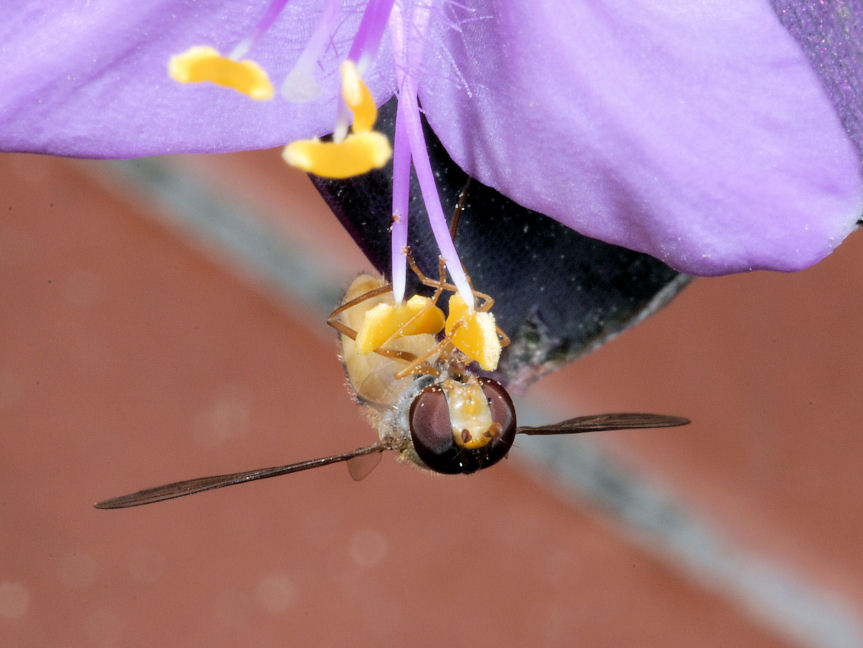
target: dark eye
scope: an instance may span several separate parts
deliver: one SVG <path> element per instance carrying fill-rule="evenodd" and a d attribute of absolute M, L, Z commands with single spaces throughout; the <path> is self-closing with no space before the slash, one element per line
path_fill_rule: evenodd
<path fill-rule="evenodd" d="M 454 438 L 446 396 L 439 386 L 428 387 L 414 399 L 409 413 L 410 431 L 416 453 L 431 470 L 445 474 L 471 473 L 494 464 L 506 455 L 513 443 L 516 431 L 516 417 L 514 407 L 506 390 L 498 382 L 480 377 L 480 385 L 489 403 L 493 425 L 489 433 L 491 437 L 488 443 L 478 448 L 469 449 L 458 444 Z"/>

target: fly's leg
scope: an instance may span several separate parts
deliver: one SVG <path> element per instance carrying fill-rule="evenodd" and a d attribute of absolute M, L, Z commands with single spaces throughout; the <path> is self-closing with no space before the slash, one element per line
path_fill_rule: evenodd
<path fill-rule="evenodd" d="M 417 276 L 421 283 L 425 285 L 436 289 L 435 294 L 432 299 L 436 302 L 444 290 L 456 294 L 458 290 L 455 285 L 445 281 L 445 267 L 446 263 L 442 256 L 439 260 L 439 266 L 440 280 L 433 280 L 429 278 L 419 269 L 411 252 L 407 250 L 407 260 L 412 270 Z M 472 282 L 468 276 L 468 281 L 475 299 L 481 302 L 477 309 L 482 312 L 490 311 L 496 301 L 489 295 L 478 291 L 473 288 Z"/>
<path fill-rule="evenodd" d="M 409 249 L 406 252 L 408 262 L 412 270 L 423 284 L 436 289 L 431 301 L 435 304 L 444 290 L 454 293 L 457 293 L 457 288 L 452 284 L 445 282 L 445 260 L 441 257 L 439 260 L 439 269 L 440 279 L 436 281 L 429 279 L 418 267 Z M 495 302 L 494 298 L 487 294 L 475 290 L 469 276 L 468 280 L 472 292 L 475 299 L 480 302 L 477 308 L 478 312 L 486 312 L 490 311 Z M 501 346 L 505 347 L 512 343 L 510 339 L 500 327 L 496 326 L 496 331 L 501 340 Z"/>
<path fill-rule="evenodd" d="M 345 311 L 367 300 L 391 291 L 391 284 L 386 285 L 373 289 L 361 295 L 342 304 L 331 313 L 327 319 L 327 324 L 335 330 L 353 340 L 356 340 L 357 335 L 356 331 L 339 320 L 338 316 Z M 406 351 L 393 350 L 380 347 L 373 351 L 385 357 L 403 362 L 409 365 L 413 365 L 418 357 L 414 354 Z"/>
<path fill-rule="evenodd" d="M 422 317 L 432 308 L 436 307 L 437 296 L 436 296 L 419 311 L 413 315 L 399 326 L 380 346 L 384 347 L 403 335 L 403 331 L 409 327 L 414 322 Z"/>
<path fill-rule="evenodd" d="M 500 339 L 501 347 L 505 347 L 510 345 L 511 341 L 507 334 L 503 331 L 500 327 L 496 326 L 496 331 Z"/>
<path fill-rule="evenodd" d="M 452 217 L 449 230 L 450 230 L 450 236 L 454 243 L 461 214 L 463 210 L 467 195 L 467 193 L 471 183 L 471 177 L 468 176 L 467 180 L 460 193 L 458 201 Z"/>
<path fill-rule="evenodd" d="M 327 319 L 327 324 L 345 334 L 352 339 L 356 339 L 356 332 L 344 325 L 336 319 L 341 313 L 371 298 L 390 292 L 392 288 L 390 284 L 385 285 L 371 290 L 342 304 L 330 313 Z M 346 329 L 339 328 L 339 325 Z M 352 331 L 352 334 L 345 331 Z"/>
<path fill-rule="evenodd" d="M 382 347 L 378 347 L 374 352 L 385 357 L 403 362 L 409 365 L 413 364 L 417 358 L 415 354 L 405 351 L 389 349 Z M 327 321 L 329 325 L 340 333 L 348 337 L 353 340 L 356 340 L 357 331 L 337 320 L 331 321 Z"/>
<path fill-rule="evenodd" d="M 441 374 L 439 370 L 426 361 L 432 357 L 445 346 L 449 344 L 448 340 L 444 339 L 419 356 L 412 362 L 395 374 L 395 379 L 400 379 L 413 374 L 425 374 L 439 377 Z"/>

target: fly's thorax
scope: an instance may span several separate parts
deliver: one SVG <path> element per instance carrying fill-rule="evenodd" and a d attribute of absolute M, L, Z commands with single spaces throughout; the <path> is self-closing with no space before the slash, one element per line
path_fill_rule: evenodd
<path fill-rule="evenodd" d="M 402 379 L 409 382 L 395 404 L 380 411 L 380 417 L 377 425 L 379 433 L 381 439 L 390 442 L 395 448 L 402 449 L 412 446 L 410 427 L 410 412 L 414 402 L 424 390 L 434 385 L 435 379 L 428 375 L 415 375 Z"/>

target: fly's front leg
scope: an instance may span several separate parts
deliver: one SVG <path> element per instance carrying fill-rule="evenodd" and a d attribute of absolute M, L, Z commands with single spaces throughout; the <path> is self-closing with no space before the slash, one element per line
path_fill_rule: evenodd
<path fill-rule="evenodd" d="M 412 362 L 395 374 L 395 379 L 400 379 L 413 374 L 425 374 L 439 377 L 441 374 L 439 370 L 426 361 L 434 355 L 445 345 L 449 344 L 447 340 L 443 340 L 418 357 Z"/>
<path fill-rule="evenodd" d="M 365 293 L 340 305 L 327 317 L 327 324 L 338 332 L 355 341 L 357 336 L 357 331 L 342 322 L 338 318 L 339 315 L 349 309 L 362 303 L 367 300 L 391 291 L 391 284 L 386 284 Z M 373 351 L 382 356 L 412 365 L 417 359 L 416 355 L 407 351 L 393 350 L 380 347 Z"/>
<path fill-rule="evenodd" d="M 341 313 L 367 300 L 385 293 L 389 292 L 393 289 L 390 284 L 373 289 L 355 298 L 343 303 L 332 312 L 327 319 L 327 324 L 345 334 L 352 339 L 356 340 L 356 331 L 344 325 L 336 319 Z M 340 328 L 339 325 L 352 332 L 348 333 Z"/>

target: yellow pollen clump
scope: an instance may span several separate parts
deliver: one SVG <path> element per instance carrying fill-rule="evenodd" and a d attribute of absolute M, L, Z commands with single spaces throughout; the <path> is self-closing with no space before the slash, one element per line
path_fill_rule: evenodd
<path fill-rule="evenodd" d="M 361 78 L 353 61 L 347 60 L 341 64 L 340 69 L 342 77 L 342 95 L 345 103 L 353 114 L 352 132 L 357 133 L 365 133 L 371 131 L 377 119 L 377 112 L 374 100 L 368 88 Z"/>
<path fill-rule="evenodd" d="M 390 159 L 392 152 L 388 138 L 383 134 L 375 131 L 364 133 L 354 133 L 349 135 L 341 142 L 325 142 L 316 138 L 295 141 L 285 147 L 282 154 L 284 160 L 289 164 L 304 171 L 323 177 L 339 179 L 347 178 L 362 174 L 385 165 Z"/>
<path fill-rule="evenodd" d="M 501 352 L 501 344 L 497 332 L 494 317 L 491 312 L 481 312 L 468 308 L 461 296 L 456 293 L 449 299 L 449 313 L 445 326 L 445 333 L 455 347 L 461 351 L 471 359 L 476 361 L 484 371 L 492 371 L 496 369 Z"/>
<path fill-rule="evenodd" d="M 366 312 L 364 320 L 357 333 L 356 348 L 359 354 L 367 354 L 381 347 L 391 338 L 419 334 L 437 334 L 444 326 L 444 313 L 426 297 L 415 295 L 405 303 L 395 306 L 388 304 L 379 304 Z"/>
<path fill-rule="evenodd" d="M 392 157 L 392 150 L 388 138 L 382 133 L 372 130 L 377 117 L 377 112 L 372 95 L 357 71 L 355 64 L 351 61 L 345 61 L 340 68 L 342 79 L 342 93 L 345 103 L 353 114 L 352 132 L 341 141 L 324 142 L 316 138 L 295 141 L 287 145 L 283 152 L 283 159 L 289 164 L 309 173 L 328 178 L 342 179 L 359 175 L 384 166 Z"/>
<path fill-rule="evenodd" d="M 206 46 L 193 46 L 184 52 L 170 58 L 168 69 L 170 77 L 180 83 L 210 82 L 233 89 L 255 100 L 262 101 L 272 99 L 274 92 L 272 85 L 266 73 L 258 64 L 251 60 L 237 61 L 222 56 L 214 48 Z"/>

